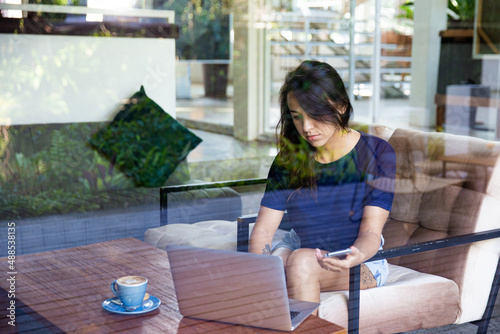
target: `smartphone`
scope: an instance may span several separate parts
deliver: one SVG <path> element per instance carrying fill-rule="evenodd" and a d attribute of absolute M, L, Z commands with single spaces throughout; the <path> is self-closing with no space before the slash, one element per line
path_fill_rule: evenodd
<path fill-rule="evenodd" d="M 325 252 L 324 257 L 334 257 L 343 258 L 352 252 L 353 251 L 349 248 L 347 249 L 342 250 L 326 253 Z"/>

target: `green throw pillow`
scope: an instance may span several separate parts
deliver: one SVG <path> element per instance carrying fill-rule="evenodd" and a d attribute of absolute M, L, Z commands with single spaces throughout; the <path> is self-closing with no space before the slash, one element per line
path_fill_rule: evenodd
<path fill-rule="evenodd" d="M 93 135 L 89 141 L 91 146 L 107 158 L 120 170 L 126 175 L 134 179 L 136 186 L 155 187 L 162 186 L 180 163 L 202 140 L 187 129 L 165 112 L 154 101 L 147 97 L 142 85 L 140 91 L 134 94 L 121 109 L 112 122 L 108 124 Z"/>

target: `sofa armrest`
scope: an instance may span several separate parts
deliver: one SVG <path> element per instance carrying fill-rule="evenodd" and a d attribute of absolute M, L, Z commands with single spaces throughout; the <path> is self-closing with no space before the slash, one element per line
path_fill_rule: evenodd
<path fill-rule="evenodd" d="M 474 243 L 475 242 L 493 239 L 500 238 L 500 229 L 493 229 L 486 231 L 467 234 L 413 244 L 382 250 L 369 260 L 372 261 L 413 254 L 439 249 Z M 360 265 L 350 268 L 349 298 L 348 303 L 348 333 L 358 333 L 359 329 L 360 282 Z M 500 286 L 500 260 L 496 270 L 495 277 L 493 281 L 487 306 L 482 319 L 478 323 L 479 328 L 478 333 L 482 333 L 486 331 L 491 317 Z"/>
<path fill-rule="evenodd" d="M 248 215 L 240 216 L 237 220 L 237 251 L 248 252 L 249 241 L 250 233 L 250 229 L 249 225 L 256 222 L 257 214 L 250 214 Z M 283 235 L 279 233 L 282 229 L 282 232 L 289 231 L 291 230 L 290 222 L 289 224 L 287 213 L 285 212 L 281 222 L 278 229 L 277 233 L 275 233 L 275 239 L 281 240 Z"/>
<path fill-rule="evenodd" d="M 492 239 L 500 237 L 500 229 L 493 229 L 491 230 L 461 235 L 444 238 L 431 241 L 427 241 L 388 249 L 381 250 L 369 260 L 372 261 L 384 259 L 419 253 L 427 251 L 462 245 L 469 244 L 475 242 Z"/>
<path fill-rule="evenodd" d="M 170 223 L 192 223 L 212 219 L 233 220 L 242 213 L 242 207 L 241 198 L 238 193 L 230 188 L 235 187 L 264 184 L 267 179 L 261 178 L 259 179 L 249 179 L 215 182 L 207 182 L 184 185 L 165 186 L 160 188 L 160 226 L 166 225 Z M 214 210 L 214 204 L 206 202 L 210 199 L 219 206 L 228 209 L 223 211 L 218 210 Z M 168 210 L 176 210 L 175 218 L 173 222 L 169 218 Z M 175 200 L 169 201 L 170 197 Z M 194 206 L 198 210 L 193 210 Z M 183 214 L 187 217 L 182 218 Z"/>

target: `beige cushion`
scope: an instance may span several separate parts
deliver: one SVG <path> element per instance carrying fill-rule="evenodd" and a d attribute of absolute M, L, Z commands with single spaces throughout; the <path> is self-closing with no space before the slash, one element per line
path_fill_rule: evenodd
<path fill-rule="evenodd" d="M 491 287 L 495 274 L 496 267 L 498 263 L 500 248 L 500 239 L 494 239 L 475 243 L 471 246 L 467 255 L 468 260 L 465 264 L 464 273 L 462 280 L 465 288 L 461 290 L 461 294 L 460 299 L 462 312 L 456 323 L 464 323 L 481 319 L 487 304 Z"/>
<path fill-rule="evenodd" d="M 500 238 L 491 240 L 478 242 L 469 247 L 469 251 L 466 256 L 463 265 L 463 275 L 460 280 L 466 288 L 461 290 L 461 296 L 462 314 L 459 320 L 461 322 L 467 322 L 481 318 L 483 312 L 487 302 L 496 267 L 497 266 L 500 252 Z M 491 196 L 485 196 L 478 204 L 473 216 L 477 222 L 474 232 L 500 228 L 500 200 Z M 454 225 L 453 232 L 469 233 L 468 229 Z M 460 210 L 454 210 L 452 217 L 456 217 L 453 221 L 459 220 Z M 475 202 L 473 196 L 466 196 L 473 203 Z M 456 207 L 465 207 L 466 205 L 456 205 Z"/>
<path fill-rule="evenodd" d="M 455 282 L 438 276 L 420 273 L 403 267 L 390 265 L 389 279 L 385 286 L 361 291 L 360 304 L 360 333 L 393 333 L 415 329 L 436 327 L 456 322 L 460 312 L 459 303 L 459 289 Z M 321 293 L 321 305 L 319 309 L 319 316 L 327 320 L 347 328 L 347 307 L 348 291 Z M 383 304 L 383 310 L 379 306 Z"/>
<path fill-rule="evenodd" d="M 435 192 L 439 194 L 445 189 L 451 186 L 462 184 L 463 180 L 452 178 L 446 178 L 436 177 L 418 173 L 417 173 L 411 178 L 397 178 L 395 185 L 395 194 L 392 209 L 390 215 L 391 218 L 402 221 L 414 223 L 418 222 L 420 218 L 426 218 L 425 216 L 419 217 L 419 211 L 421 204 L 425 198 L 421 197 L 426 193 L 431 193 Z M 454 193 L 452 190 L 450 194 Z"/>
<path fill-rule="evenodd" d="M 373 125 L 373 130 L 369 132 L 369 133 L 374 135 L 378 137 L 387 141 L 388 141 L 394 132 L 394 129 L 387 127 L 383 125 Z"/>
<path fill-rule="evenodd" d="M 409 239 L 414 232 L 419 226 L 418 224 L 410 223 L 399 221 L 389 218 L 386 223 L 383 230 L 383 234 L 385 241 L 384 245 L 384 249 L 387 249 L 402 246 L 408 244 Z"/>
<path fill-rule="evenodd" d="M 145 232 L 145 242 L 150 244 L 158 248 L 165 250 L 166 245 L 180 245 L 229 250 L 236 250 L 236 223 L 234 222 L 219 220 L 213 220 L 211 221 L 206 221 L 193 224 L 170 224 L 150 229 Z"/>
<path fill-rule="evenodd" d="M 494 168 L 489 169 L 491 173 L 490 180 L 490 181 L 486 189 L 486 194 L 490 195 L 491 196 L 500 200 L 500 161 L 499 163 L 500 158 L 500 154 L 499 154 Z"/>
<path fill-rule="evenodd" d="M 144 241 L 147 243 L 164 250 L 167 245 L 179 245 L 236 251 L 237 247 L 237 225 L 235 221 L 215 220 L 211 220 L 190 224 L 171 224 L 149 229 L 145 233 Z M 273 240 L 272 247 L 274 247 L 282 238 L 286 231 L 278 229 Z M 254 224 L 250 224 L 250 234 L 254 226 Z"/>
<path fill-rule="evenodd" d="M 458 195 L 462 188 L 458 186 L 450 185 L 437 188 L 422 194 L 422 199 L 419 206 L 418 215 L 418 220 L 421 226 L 435 230 L 444 231 L 448 231 L 451 212 Z"/>

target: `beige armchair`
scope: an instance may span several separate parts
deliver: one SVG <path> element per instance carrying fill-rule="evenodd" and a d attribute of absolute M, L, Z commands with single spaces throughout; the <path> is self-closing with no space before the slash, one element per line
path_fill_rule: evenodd
<path fill-rule="evenodd" d="M 387 284 L 382 287 L 359 291 L 359 267 L 351 269 L 351 291 L 326 292 L 321 294 L 320 317 L 348 328 L 351 333 L 395 333 L 417 329 L 472 322 L 478 324 L 478 333 L 486 332 L 500 282 L 499 260 L 500 248 L 500 144 L 463 136 L 398 129 L 387 138 L 397 153 L 397 169 L 396 192 L 392 211 L 383 232 L 386 244 L 375 258 L 388 258 L 390 265 L 390 274 Z M 245 236 L 247 224 L 252 223 L 256 216 L 248 216 L 239 218 L 240 235 Z M 365 128 L 373 133 L 387 134 L 387 127 L 381 133 L 377 127 Z M 248 244 L 244 237 L 239 242 L 239 250 L 245 250 Z"/>

